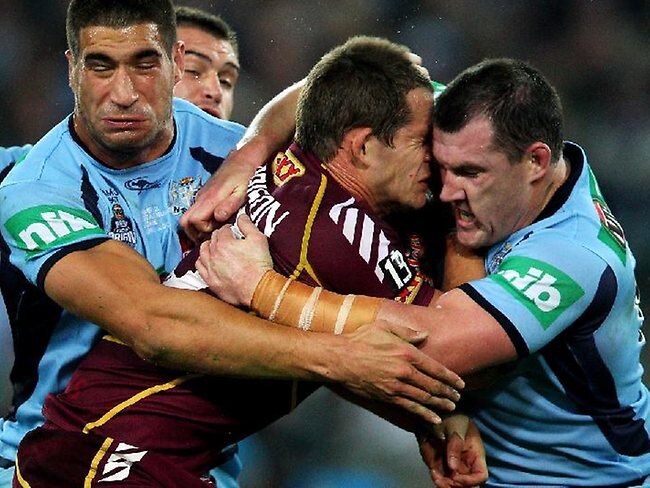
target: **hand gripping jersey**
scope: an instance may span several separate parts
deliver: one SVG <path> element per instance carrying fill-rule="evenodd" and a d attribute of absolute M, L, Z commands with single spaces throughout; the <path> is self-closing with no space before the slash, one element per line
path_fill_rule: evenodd
<path fill-rule="evenodd" d="M 570 176 L 535 222 L 491 248 L 486 259 L 488 277 L 460 287 L 499 322 L 516 347 L 520 358 L 511 371 L 500 378 L 495 386 L 483 392 L 464 392 L 465 407 L 478 423 L 487 451 L 491 487 L 530 486 L 632 486 L 650 474 L 650 400 L 647 389 L 642 383 L 640 352 L 645 343 L 641 330 L 643 318 L 639 306 L 634 274 L 635 261 L 619 225 L 605 203 L 583 152 L 578 146 L 567 142 L 564 154 L 571 168 Z"/>
<path fill-rule="evenodd" d="M 72 116 L 66 119 L 51 130 L 8 175 L 0 187 L 0 226 L 3 252 L 8 254 L 11 266 L 3 259 L 0 277 L 14 338 L 16 361 L 13 371 L 15 412 L 4 424 L 0 437 L 0 457 L 14 460 L 16 448 L 25 433 L 43 423 L 41 408 L 47 394 L 62 392 L 75 367 L 100 335 L 100 329 L 95 325 L 68 313 L 47 298 L 43 290 L 43 281 L 50 268 L 61 258 L 71 252 L 90 248 L 108 239 L 116 239 L 130 246 L 145 257 L 161 275 L 171 271 L 182 257 L 178 228 L 178 219 L 192 202 L 197 191 L 240 139 L 244 128 L 238 124 L 214 119 L 184 100 L 174 100 L 175 137 L 167 152 L 157 160 L 125 170 L 113 170 L 96 161 L 86 150 L 72 131 Z"/>
<path fill-rule="evenodd" d="M 89 457 L 81 475 L 89 471 L 90 461 L 103 443 L 111 439 L 111 446 L 123 443 L 137 453 L 151 453 L 173 459 L 175 471 L 195 474 L 195 480 L 212 465 L 220 449 L 256 431 L 290 411 L 318 386 L 299 382 L 243 380 L 185 374 L 156 367 L 140 359 L 127 347 L 107 338 L 98 343 L 81 364 L 63 394 L 48 397 L 45 405 L 48 433 L 42 428 L 27 436 L 19 451 L 20 467 L 31 462 L 35 470 L 50 462 L 39 457 L 49 446 L 76 445 L 76 459 Z M 246 209 L 254 220 L 269 236 L 278 269 L 299 279 L 322 284 L 343 293 L 367 293 L 427 305 L 433 295 L 433 288 L 418 271 L 418 254 L 406 249 L 397 233 L 329 178 L 314 158 L 303 154 L 296 145 L 276 158 L 274 163 L 259 169 L 249 185 Z M 165 283 L 170 286 L 207 290 L 195 271 L 196 249 L 185 258 Z M 297 172 L 287 179 L 289 167 L 280 163 L 289 157 Z M 98 474 L 106 471 L 106 462 L 103 458 L 97 467 Z M 72 464 L 64 464 L 68 476 L 77 468 Z M 70 436 L 72 432 L 94 434 L 81 437 Z M 163 479 L 157 479 L 159 486 L 168 486 Z M 131 469 L 145 470 L 139 463 Z M 170 471 L 167 462 L 161 469 Z"/>

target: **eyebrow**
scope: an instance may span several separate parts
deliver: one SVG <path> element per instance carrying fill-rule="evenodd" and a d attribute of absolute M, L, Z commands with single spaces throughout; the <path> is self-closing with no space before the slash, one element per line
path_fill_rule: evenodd
<path fill-rule="evenodd" d="M 146 49 L 136 53 L 134 56 L 135 59 L 141 59 L 153 57 L 157 58 L 161 58 L 162 54 L 158 51 L 154 49 Z"/>
<path fill-rule="evenodd" d="M 107 55 L 99 52 L 95 53 L 92 52 L 85 55 L 83 59 L 84 63 L 93 62 L 99 62 L 108 63 L 115 62 L 114 58 Z M 139 60 L 153 57 L 158 58 L 162 58 L 161 53 L 153 49 L 146 49 L 136 53 L 133 57 L 137 60 Z"/>
<path fill-rule="evenodd" d="M 211 64 L 213 63 L 213 60 L 207 55 L 201 52 L 194 50 L 190 49 L 185 51 L 186 56 L 189 55 L 193 55 Z M 240 66 L 232 61 L 229 61 L 225 63 L 226 65 L 230 66 L 238 71 L 240 70 Z"/>

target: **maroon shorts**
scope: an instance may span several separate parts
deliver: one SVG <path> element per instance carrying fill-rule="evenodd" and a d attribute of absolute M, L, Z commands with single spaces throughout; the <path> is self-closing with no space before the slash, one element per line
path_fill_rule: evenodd
<path fill-rule="evenodd" d="M 13 483 L 14 488 L 27 486 L 43 488 L 59 488 L 64 487 L 75 488 L 91 487 L 106 488 L 115 487 L 126 488 L 135 487 L 178 488 L 215 488 L 215 484 L 200 476 L 178 467 L 178 462 L 172 457 L 149 451 L 115 440 L 94 435 L 40 427 L 27 434 L 20 445 L 17 457 L 16 473 Z M 21 484 L 21 479 L 27 483 Z"/>

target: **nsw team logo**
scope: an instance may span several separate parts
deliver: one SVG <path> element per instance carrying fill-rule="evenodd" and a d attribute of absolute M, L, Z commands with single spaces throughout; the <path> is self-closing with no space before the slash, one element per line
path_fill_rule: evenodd
<path fill-rule="evenodd" d="M 5 224 L 8 231 L 15 240 L 18 246 L 27 252 L 28 258 L 40 253 L 90 236 L 103 235 L 103 231 L 90 213 L 82 209 L 59 206 L 52 206 L 44 205 L 30 208 L 22 211 L 10 218 Z"/>
<path fill-rule="evenodd" d="M 151 182 L 143 178 L 137 178 L 129 180 L 125 183 L 125 188 L 135 191 L 141 192 L 152 189 L 160 188 L 161 186 L 160 182 Z"/>
<path fill-rule="evenodd" d="M 533 259 L 522 257 L 512 257 L 504 260 L 498 272 L 489 277 L 500 285 L 536 317 L 544 329 L 548 328 L 560 315 L 584 295 L 584 290 L 569 276 L 558 269 L 546 263 Z"/>
<path fill-rule="evenodd" d="M 197 193 L 202 185 L 202 181 L 193 177 L 184 177 L 177 181 L 171 183 L 169 191 L 169 198 L 172 214 L 179 215 L 185 212 L 194 202 Z"/>

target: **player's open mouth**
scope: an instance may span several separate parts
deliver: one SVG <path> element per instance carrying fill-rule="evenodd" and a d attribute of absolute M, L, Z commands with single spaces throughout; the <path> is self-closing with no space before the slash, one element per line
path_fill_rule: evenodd
<path fill-rule="evenodd" d="M 474 223 L 475 219 L 474 214 L 466 210 L 456 207 L 455 210 L 457 224 L 462 225 L 469 225 Z"/>

